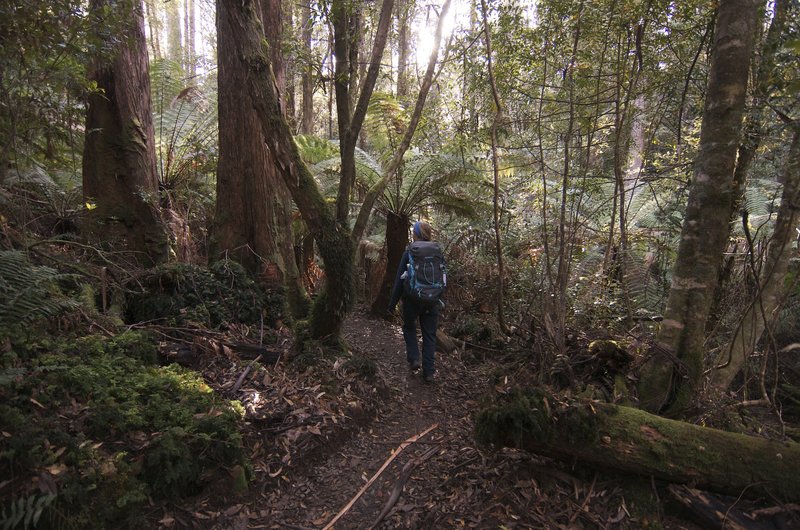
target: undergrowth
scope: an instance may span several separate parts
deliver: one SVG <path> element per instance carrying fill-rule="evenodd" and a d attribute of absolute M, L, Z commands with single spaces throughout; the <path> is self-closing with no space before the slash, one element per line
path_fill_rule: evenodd
<path fill-rule="evenodd" d="M 228 476 L 221 470 L 246 463 L 237 426 L 238 415 L 228 402 L 216 396 L 197 374 L 176 365 L 161 367 L 154 364 L 155 346 L 146 334 L 129 331 L 109 340 L 93 335 L 74 341 L 51 339 L 3 352 L 0 385 L 0 476 L 4 477 L 0 491 L 3 509 L 0 525 L 32 525 L 35 516 L 55 527 L 110 528 L 147 526 L 141 507 L 152 498 L 163 499 L 178 498 L 199 492 L 211 478 Z"/>

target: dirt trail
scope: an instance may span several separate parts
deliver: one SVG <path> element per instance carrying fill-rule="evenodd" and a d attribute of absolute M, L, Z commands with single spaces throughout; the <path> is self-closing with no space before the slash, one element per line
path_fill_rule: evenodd
<path fill-rule="evenodd" d="M 491 389 L 498 367 L 493 362 L 465 363 L 460 354 L 437 354 L 438 381 L 430 385 L 408 370 L 400 326 L 354 313 L 346 322 L 344 336 L 352 351 L 375 361 L 381 385 L 360 388 L 359 403 L 371 403 L 367 417 L 351 417 L 304 438 L 313 442 L 306 450 L 293 453 L 291 465 L 281 466 L 273 451 L 265 468 L 257 466 L 247 496 L 231 495 L 231 491 L 207 492 L 190 506 L 177 507 L 163 520 L 180 521 L 176 526 L 238 530 L 252 529 L 325 529 L 407 439 L 436 426 L 399 453 L 357 501 L 336 521 L 335 530 L 351 529 L 548 528 L 642 528 L 642 522 L 631 518 L 617 479 L 599 480 L 594 471 L 564 465 L 526 453 L 506 449 L 495 451 L 476 444 L 472 414 L 478 409 L 478 400 Z M 276 447 L 275 427 L 259 427 L 249 433 L 251 446 Z M 497 390 L 508 390 L 515 384 L 513 374 L 506 375 Z M 374 526 L 393 493 L 398 496 L 391 510 Z M 261 387 L 263 392 L 272 391 L 275 398 L 275 383 Z M 278 394 L 276 403 L 285 407 L 283 394 Z M 364 389 L 375 394 L 365 400 Z M 685 527 L 665 524 L 669 529 Z"/>
<path fill-rule="evenodd" d="M 406 363 L 402 335 L 399 326 L 356 314 L 348 320 L 344 335 L 352 350 L 376 361 L 380 375 L 389 387 L 389 394 L 372 420 L 318 464 L 309 467 L 300 475 L 291 476 L 267 496 L 266 503 L 270 508 L 270 528 L 292 527 L 323 528 L 347 504 L 403 442 L 435 425 L 436 427 L 418 441 L 407 446 L 344 515 L 336 522 L 335 528 L 370 528 L 387 502 L 405 466 L 416 463 L 394 508 L 378 528 L 436 528 L 460 526 L 465 523 L 456 509 L 465 499 L 450 499 L 453 490 L 448 487 L 457 480 L 456 469 L 480 460 L 480 454 L 472 439 L 471 412 L 475 410 L 477 396 L 486 390 L 486 380 L 475 371 L 467 369 L 457 355 L 437 355 L 437 382 L 425 384 L 419 375 L 410 373 Z"/>

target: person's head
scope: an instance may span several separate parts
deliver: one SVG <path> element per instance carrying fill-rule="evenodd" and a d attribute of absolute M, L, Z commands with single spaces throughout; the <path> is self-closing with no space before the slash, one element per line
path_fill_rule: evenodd
<path fill-rule="evenodd" d="M 432 228 L 430 224 L 425 221 L 418 221 L 413 224 L 412 235 L 414 240 L 430 241 L 432 236 Z"/>

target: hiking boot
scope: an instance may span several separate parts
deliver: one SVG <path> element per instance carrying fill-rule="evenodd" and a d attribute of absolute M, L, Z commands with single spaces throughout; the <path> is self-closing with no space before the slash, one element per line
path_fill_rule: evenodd
<path fill-rule="evenodd" d="M 419 373 L 421 369 L 421 364 L 418 360 L 414 362 L 409 362 L 409 368 L 412 373 L 415 374 Z"/>
<path fill-rule="evenodd" d="M 434 383 L 437 379 L 436 375 L 436 371 L 432 373 L 423 375 L 423 381 L 428 384 Z"/>

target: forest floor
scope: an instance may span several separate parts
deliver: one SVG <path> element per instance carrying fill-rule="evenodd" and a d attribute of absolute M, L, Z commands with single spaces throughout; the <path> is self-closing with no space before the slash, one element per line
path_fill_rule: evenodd
<path fill-rule="evenodd" d="M 628 478 L 603 475 L 577 465 L 570 466 L 522 452 L 478 445 L 474 439 L 473 415 L 483 394 L 505 390 L 508 381 L 493 361 L 465 362 L 459 352 L 437 355 L 437 381 L 429 385 L 407 368 L 400 326 L 357 313 L 348 318 L 344 335 L 351 351 L 376 362 L 377 373 L 369 386 L 351 382 L 328 402 L 323 386 L 307 381 L 305 391 L 277 392 L 269 407 L 284 407 L 283 413 L 267 415 L 249 422 L 251 431 L 244 436 L 256 468 L 246 492 L 235 495 L 232 487 L 211 488 L 190 504 L 158 511 L 159 527 L 242 529 L 258 528 L 317 529 L 330 527 L 333 521 L 336 529 L 552 528 L 697 528 L 690 524 L 663 516 L 656 491 L 648 479 L 631 484 Z M 302 385 L 274 372 L 254 375 L 241 389 Z M 254 399 L 243 400 L 249 408 Z M 333 370 L 342 373 L 337 362 Z"/>

